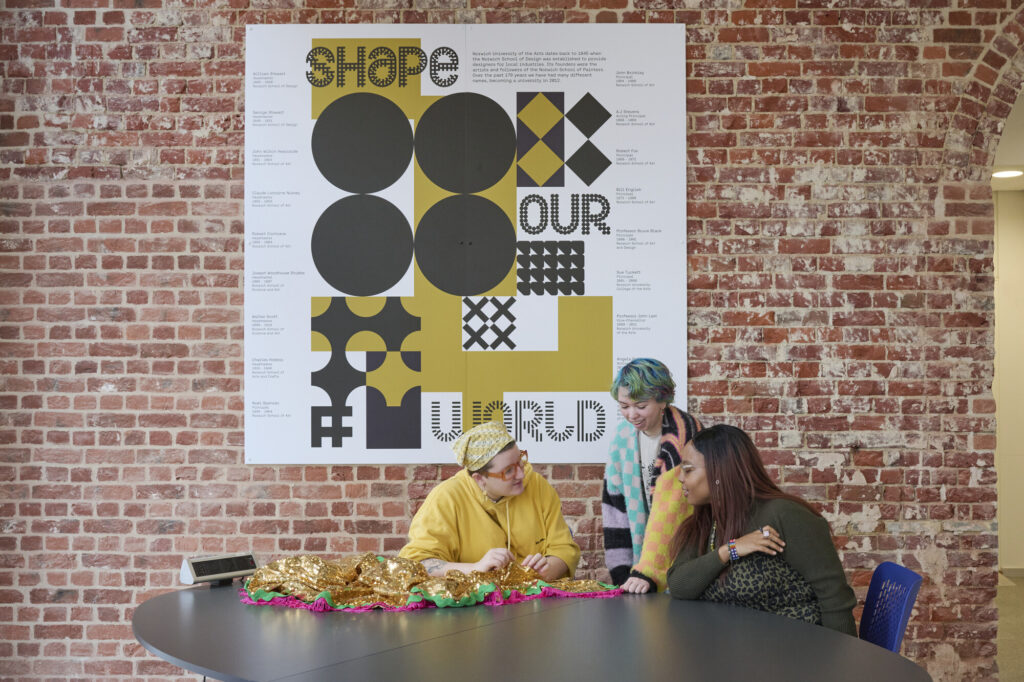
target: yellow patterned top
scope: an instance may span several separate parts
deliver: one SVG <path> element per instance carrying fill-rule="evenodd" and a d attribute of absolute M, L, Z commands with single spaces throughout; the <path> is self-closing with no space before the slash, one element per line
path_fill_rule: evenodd
<path fill-rule="evenodd" d="M 683 487 L 678 478 L 678 470 L 672 469 L 659 476 L 656 481 L 652 497 L 651 513 L 647 523 L 640 561 L 632 568 L 653 580 L 661 592 L 666 588 L 667 572 L 675 557 L 670 554 L 671 539 L 681 523 L 693 511 L 683 495 Z"/>

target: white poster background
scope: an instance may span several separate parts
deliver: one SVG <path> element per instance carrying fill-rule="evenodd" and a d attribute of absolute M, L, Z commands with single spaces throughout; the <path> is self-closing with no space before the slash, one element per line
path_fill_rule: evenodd
<path fill-rule="evenodd" d="M 306 58 L 315 39 L 417 38 L 427 56 L 441 46 L 453 48 L 459 57 L 458 79 L 452 87 L 436 87 L 425 70 L 420 79 L 421 95 L 482 94 L 503 105 L 515 123 L 517 91 L 564 91 L 566 109 L 590 92 L 612 115 L 589 139 L 612 163 L 589 187 L 566 168 L 564 188 L 518 187 L 517 202 L 530 194 L 559 194 L 566 214 L 571 193 L 598 192 L 611 201 L 610 234 L 586 237 L 586 296 L 613 296 L 613 359 L 604 370 L 609 385 L 617 368 L 634 357 L 655 357 L 669 365 L 677 384 L 676 404 L 686 405 L 685 112 L 685 27 L 680 25 L 270 25 L 246 27 L 245 239 L 245 456 L 247 463 L 291 463 L 295 464 L 451 462 L 450 444 L 430 432 L 430 410 L 439 406 L 443 423 L 452 428 L 448 407 L 461 399 L 460 393 L 421 394 L 422 442 L 417 449 L 367 449 L 364 388 L 348 395 L 353 435 L 334 448 L 327 438 L 316 448 L 310 444 L 310 406 L 331 403 L 309 378 L 331 355 L 310 350 L 311 297 L 345 297 L 321 278 L 312 260 L 309 240 L 322 211 L 347 194 L 323 178 L 313 160 L 310 142 L 314 124 Z M 503 396 L 510 412 L 527 403 L 551 403 L 556 424 L 567 427 L 579 420 L 580 400 L 599 402 L 605 421 L 602 437 L 597 441 L 555 440 L 519 424 L 506 423 L 535 462 L 602 462 L 619 416 L 615 399 L 606 391 L 508 392 Z M 557 296 L 517 296 L 517 346 L 515 351 L 558 350 Z M 413 163 L 400 180 L 376 195 L 391 201 L 413 223 Z M 521 69 L 495 70 L 495 56 L 549 65 L 538 78 Z M 414 296 L 412 266 L 403 278 L 381 296 Z M 571 125 L 565 125 L 566 156 L 587 139 Z M 537 238 L 551 241 L 580 239 L 579 234 L 560 235 L 550 228 Z M 357 368 L 360 353 L 349 353 L 350 363 Z"/>

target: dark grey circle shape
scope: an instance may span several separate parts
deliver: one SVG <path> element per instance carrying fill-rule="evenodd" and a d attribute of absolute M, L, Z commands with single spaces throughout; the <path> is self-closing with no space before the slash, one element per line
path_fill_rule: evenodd
<path fill-rule="evenodd" d="M 505 213 L 493 201 L 474 195 L 456 195 L 441 200 L 428 209 L 419 222 L 415 237 L 416 262 L 424 276 L 437 288 L 447 293 L 462 296 L 478 295 L 494 287 L 504 279 L 514 264 L 516 238 L 514 226 Z"/>
<path fill-rule="evenodd" d="M 514 127 L 506 112 L 493 100 L 477 93 L 456 93 L 437 100 L 424 112 L 416 126 L 415 137 L 415 154 L 420 167 L 429 179 L 443 189 L 457 193 L 469 193 L 478 192 L 494 185 L 507 173 L 515 158 L 516 148 Z"/>
<path fill-rule="evenodd" d="M 311 140 L 313 159 L 320 172 L 329 182 L 343 190 L 354 193 L 370 193 L 382 190 L 395 183 L 407 169 L 413 154 L 413 134 L 410 121 L 395 103 L 382 96 L 371 93 L 353 93 L 337 99 L 324 109 L 314 126 Z"/>
<path fill-rule="evenodd" d="M 315 225 L 311 240 L 312 257 L 317 270 L 326 282 L 343 293 L 354 296 L 370 296 L 380 294 L 395 285 L 407 271 L 411 263 L 414 248 L 411 228 L 405 217 L 393 204 L 377 196 L 360 194 L 346 197 L 336 202 L 326 209 Z"/>

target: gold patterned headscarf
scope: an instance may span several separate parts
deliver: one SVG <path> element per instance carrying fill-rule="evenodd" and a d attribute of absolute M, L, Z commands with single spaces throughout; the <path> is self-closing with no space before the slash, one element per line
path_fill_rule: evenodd
<path fill-rule="evenodd" d="M 514 440 L 504 427 L 502 423 L 497 421 L 493 421 L 478 425 L 465 432 L 453 443 L 452 448 L 456 455 L 458 463 L 471 471 L 476 471 L 485 465 L 506 446 Z"/>

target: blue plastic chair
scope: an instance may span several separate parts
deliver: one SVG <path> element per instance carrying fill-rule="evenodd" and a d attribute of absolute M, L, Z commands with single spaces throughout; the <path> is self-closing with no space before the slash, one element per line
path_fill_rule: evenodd
<path fill-rule="evenodd" d="M 886 561 L 880 564 L 873 573 L 861 618 L 859 633 L 859 638 L 895 652 L 899 653 L 910 615 L 923 579 L 921 575 L 896 563 Z"/>

